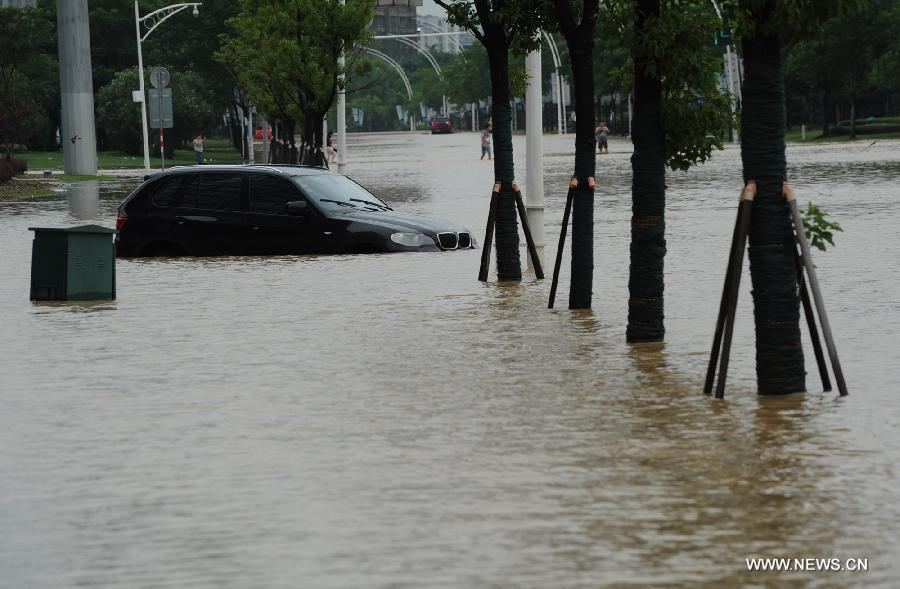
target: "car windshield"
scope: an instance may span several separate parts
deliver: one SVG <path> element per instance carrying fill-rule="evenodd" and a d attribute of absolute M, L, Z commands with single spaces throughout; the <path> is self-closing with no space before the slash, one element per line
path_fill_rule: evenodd
<path fill-rule="evenodd" d="M 292 180 L 299 186 L 308 197 L 314 200 L 324 210 L 348 210 L 352 208 L 371 210 L 391 210 L 385 203 L 370 193 L 357 183 L 342 175 L 330 174 L 293 175 Z"/>

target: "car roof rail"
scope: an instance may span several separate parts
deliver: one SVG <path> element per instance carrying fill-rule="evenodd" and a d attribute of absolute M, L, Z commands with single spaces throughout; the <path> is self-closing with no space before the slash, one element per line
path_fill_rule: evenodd
<path fill-rule="evenodd" d="M 280 173 L 280 170 L 275 165 L 265 164 L 248 164 L 243 167 L 251 167 L 255 168 L 264 169 Z"/>
<path fill-rule="evenodd" d="M 300 168 L 317 169 L 327 170 L 331 169 L 325 166 L 321 166 L 301 164 L 251 164 L 254 165 L 265 165 L 276 166 L 280 168 Z"/>

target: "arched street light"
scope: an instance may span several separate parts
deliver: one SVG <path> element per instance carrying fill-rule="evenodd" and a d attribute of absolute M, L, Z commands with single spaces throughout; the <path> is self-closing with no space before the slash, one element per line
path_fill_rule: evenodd
<path fill-rule="evenodd" d="M 142 53 L 142 42 L 163 22 L 175 14 L 187 8 L 192 8 L 192 13 L 195 17 L 199 16 L 199 7 L 203 4 L 199 2 L 178 3 L 167 6 L 147 14 L 142 17 L 139 12 L 138 0 L 134 1 L 135 22 L 138 56 L 139 77 L 140 81 L 139 87 L 142 116 L 142 125 L 144 148 L 144 165 L 145 171 L 150 172 L 149 149 L 149 140 L 143 62 Z M 140 25 L 143 25 L 146 32 L 142 34 Z"/>

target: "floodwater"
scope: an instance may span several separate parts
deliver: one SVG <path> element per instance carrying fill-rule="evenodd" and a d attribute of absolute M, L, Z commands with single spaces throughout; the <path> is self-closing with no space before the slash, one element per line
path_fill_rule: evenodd
<path fill-rule="evenodd" d="M 625 344 L 630 203 L 629 144 L 618 142 L 599 160 L 593 312 L 567 311 L 568 259 L 562 273 L 559 310 L 546 310 L 549 283 L 528 275 L 520 286 L 476 282 L 480 252 L 319 257 L 120 260 L 117 267 L 118 301 L 93 304 L 33 304 L 28 301 L 31 226 L 114 222 L 115 207 L 135 183 L 127 180 L 81 185 L 56 199 L 0 206 L 0 587 L 28 587 L 411 587 L 896 587 L 900 582 L 900 410 L 897 400 L 900 318 L 898 290 L 900 142 L 790 147 L 791 178 L 802 204 L 813 199 L 844 226 L 835 249 L 815 257 L 851 396 L 823 393 L 808 349 L 809 393 L 774 399 L 755 396 L 752 309 L 745 271 L 726 400 L 705 398 L 701 392 L 741 180 L 739 152 L 732 147 L 697 169 L 669 176 L 666 345 Z M 492 177 L 491 163 L 480 160 L 476 134 L 445 136 L 397 134 L 350 137 L 351 174 L 397 208 L 458 221 L 482 235 Z M 572 137 L 546 136 L 547 260 L 552 262 L 572 156 Z M 746 557 L 868 559 L 868 572 L 747 572 Z M 524 163 L 524 138 L 516 137 L 516 160 Z"/>

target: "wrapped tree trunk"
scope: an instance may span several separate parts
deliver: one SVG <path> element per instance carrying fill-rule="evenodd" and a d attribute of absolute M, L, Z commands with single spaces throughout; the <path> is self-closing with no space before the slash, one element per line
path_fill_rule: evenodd
<path fill-rule="evenodd" d="M 572 200 L 572 252 L 569 309 L 591 308 L 593 273 L 593 224 L 594 190 L 593 181 L 596 165 L 594 134 L 595 115 L 593 62 L 594 32 L 599 0 L 582 0 L 580 20 L 576 20 L 572 4 L 567 0 L 555 0 L 555 10 L 559 26 L 569 50 L 575 89 L 576 147 L 574 177 L 577 183 Z"/>
<path fill-rule="evenodd" d="M 634 46 L 634 115 L 632 125 L 633 154 L 631 159 L 632 167 L 632 210 L 628 322 L 626 336 L 627 342 L 650 342 L 663 340 L 665 334 L 664 321 L 664 259 L 666 248 L 664 215 L 665 209 L 665 170 L 664 131 L 662 121 L 662 88 L 658 73 L 648 73 L 648 67 L 653 65 L 642 48 Z M 648 18 L 658 18 L 660 13 L 660 0 L 635 0 L 635 38 L 640 39 L 646 29 Z M 655 67 L 649 71 L 659 72 Z"/>
<path fill-rule="evenodd" d="M 485 45 L 490 63 L 492 95 L 492 119 L 495 181 L 500 182 L 501 186 L 496 209 L 495 233 L 498 281 L 520 281 L 522 277 L 519 247 L 518 225 L 515 195 L 511 185 L 515 178 L 512 139 L 512 113 L 510 101 L 508 48 L 503 40 L 503 31 L 486 32 Z"/>
<path fill-rule="evenodd" d="M 593 227 L 594 189 L 589 183 L 589 178 L 595 178 L 596 162 L 594 138 L 594 123 L 593 30 L 567 42 L 572 64 L 576 106 L 576 120 L 575 161 L 574 176 L 579 181 L 573 198 L 572 215 L 572 246 L 569 309 L 590 309 L 592 301 L 593 267 Z"/>
<path fill-rule="evenodd" d="M 741 152 L 744 170 L 744 181 L 756 180 L 758 191 L 753 203 L 749 239 L 749 253 L 756 332 L 756 365 L 759 394 L 784 394 L 805 390 L 805 373 L 799 321 L 799 302 L 794 255 L 795 247 L 789 208 L 782 194 L 783 183 L 786 179 L 786 161 L 784 135 L 785 115 L 785 98 L 780 38 L 774 33 L 757 35 L 743 40 L 745 76 L 743 88 L 742 133 Z"/>

